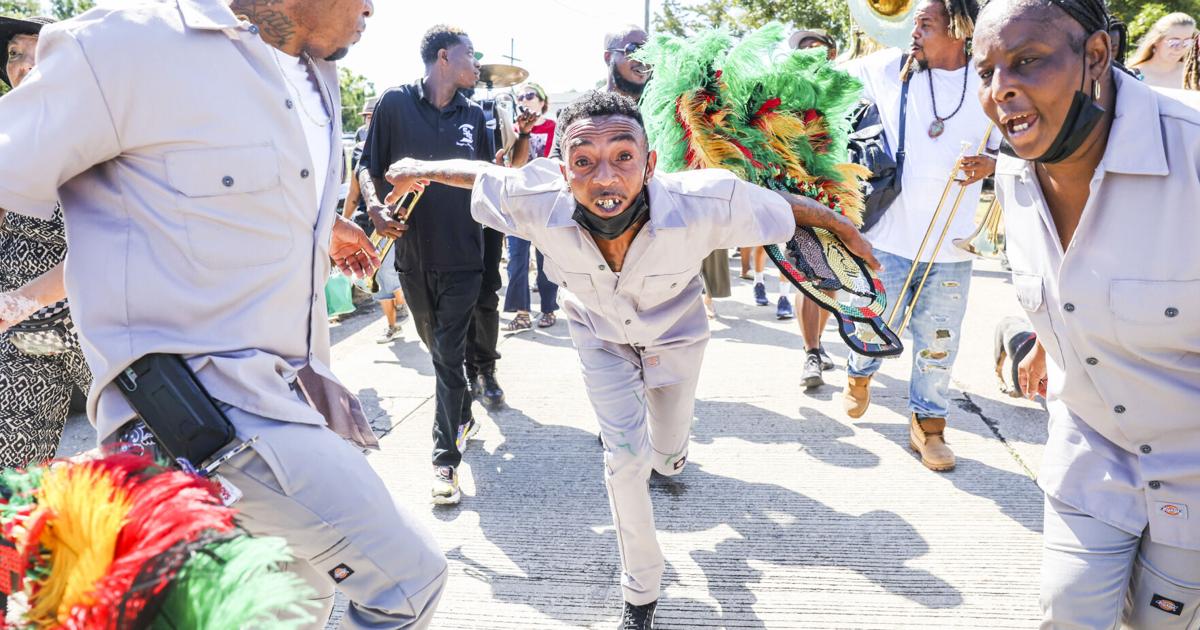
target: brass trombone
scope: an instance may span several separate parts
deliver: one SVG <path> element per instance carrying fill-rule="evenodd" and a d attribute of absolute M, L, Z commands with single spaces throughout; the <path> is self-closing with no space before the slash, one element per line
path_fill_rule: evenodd
<path fill-rule="evenodd" d="M 402 223 L 406 222 L 415 210 L 416 205 L 422 196 L 424 191 L 422 188 L 402 199 L 392 213 L 393 217 Z M 395 240 L 375 232 L 370 239 L 376 250 L 381 261 L 385 258 L 394 244 Z M 378 270 L 366 279 L 363 288 L 370 293 L 377 293 L 380 288 L 377 278 Z"/>
<path fill-rule="evenodd" d="M 968 237 L 953 240 L 954 246 L 970 254 L 986 259 L 998 260 L 1003 258 L 1005 249 L 1004 236 L 1000 233 L 1003 220 L 1003 211 L 997 199 L 993 199 L 976 229 Z"/>
<path fill-rule="evenodd" d="M 909 323 L 915 306 L 922 292 L 929 274 L 948 233 L 967 190 L 967 186 L 959 186 L 959 190 L 932 251 L 934 251 L 916 288 L 899 329 L 893 327 L 900 305 L 904 303 L 904 297 L 914 276 L 933 230 L 941 214 L 953 185 L 958 181 L 957 177 L 962 165 L 962 161 L 970 147 L 969 143 L 964 142 L 962 152 L 956 161 L 919 247 L 914 257 L 909 271 L 901 289 L 900 295 L 893 298 L 895 302 L 886 326 L 894 331 L 897 337 L 901 336 Z M 979 147 L 975 154 L 982 154 L 986 149 L 987 143 L 994 126 L 989 122 Z"/>

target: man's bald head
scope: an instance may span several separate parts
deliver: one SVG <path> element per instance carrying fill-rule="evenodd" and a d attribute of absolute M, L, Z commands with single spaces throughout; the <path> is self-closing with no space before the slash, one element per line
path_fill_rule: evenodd
<path fill-rule="evenodd" d="M 620 28 L 605 35 L 604 44 L 606 50 L 610 50 L 623 48 L 626 44 L 631 42 L 644 43 L 648 38 L 647 34 L 643 28 L 635 25 L 630 24 Z"/>

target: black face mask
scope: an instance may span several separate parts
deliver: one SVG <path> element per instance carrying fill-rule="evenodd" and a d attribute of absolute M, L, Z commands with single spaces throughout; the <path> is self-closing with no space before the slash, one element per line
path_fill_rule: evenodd
<path fill-rule="evenodd" d="M 605 240 L 612 240 L 623 234 L 632 226 L 649 216 L 650 209 L 645 187 L 628 207 L 616 215 L 606 218 L 598 216 L 577 201 L 573 219 L 583 228 L 595 237 Z"/>
<path fill-rule="evenodd" d="M 1105 110 L 1099 106 L 1090 94 L 1077 90 L 1074 95 L 1067 115 L 1061 128 L 1053 142 L 1043 155 L 1033 161 L 1045 164 L 1052 164 L 1063 161 L 1077 151 L 1103 117 Z M 1086 56 L 1084 70 L 1086 78 Z"/>

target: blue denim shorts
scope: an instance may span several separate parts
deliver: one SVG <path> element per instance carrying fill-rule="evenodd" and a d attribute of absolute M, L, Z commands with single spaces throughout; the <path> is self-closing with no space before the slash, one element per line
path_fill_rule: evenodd
<path fill-rule="evenodd" d="M 376 280 L 379 286 L 379 291 L 372 296 L 375 301 L 391 300 L 395 298 L 394 293 L 401 289 L 399 274 L 395 267 L 395 247 L 392 247 L 384 258 L 376 275 Z"/>

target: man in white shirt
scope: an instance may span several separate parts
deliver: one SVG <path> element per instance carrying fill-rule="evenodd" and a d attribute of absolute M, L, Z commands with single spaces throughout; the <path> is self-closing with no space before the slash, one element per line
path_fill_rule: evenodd
<path fill-rule="evenodd" d="M 907 75 L 902 192 L 867 235 L 885 268 L 881 275 L 889 301 L 887 313 L 898 327 L 911 309 L 912 365 L 908 408 L 910 412 L 910 447 L 919 453 L 923 464 L 934 471 L 949 471 L 955 467 L 954 454 L 944 442 L 950 375 L 957 353 L 971 275 L 971 256 L 953 246 L 952 239 L 967 236 L 973 229 L 975 211 L 981 193 L 981 180 L 993 173 L 995 160 L 985 155 L 965 157 L 960 179 L 967 190 L 941 249 L 933 250 L 958 190 L 953 188 L 910 284 L 904 284 L 945 187 L 966 144 L 973 154 L 991 127 L 974 97 L 979 81 L 966 53 L 977 5 L 973 0 L 922 0 L 914 15 L 913 41 L 907 56 L 893 48 L 848 64 L 845 69 L 864 83 L 864 96 L 877 104 L 889 142 L 898 151 L 902 89 L 901 62 L 909 56 L 918 70 Z M 882 360 L 854 354 L 850 356 L 847 387 L 844 393 L 845 410 L 852 419 L 863 416 L 870 403 L 869 385 Z M 929 265 L 931 269 L 918 301 L 911 302 L 917 286 Z"/>
<path fill-rule="evenodd" d="M 1200 627 L 1200 529 L 1190 512 L 1200 509 L 1200 255 L 1194 243 L 1200 231 L 1200 112 L 1159 93 L 1113 66 L 1109 34 L 1114 23 L 1102 0 L 994 0 L 982 13 L 974 55 L 984 84 L 977 97 L 1002 130 L 1015 155 L 1002 155 L 997 166 L 997 193 L 1005 212 L 1007 249 L 1017 296 L 1039 340 L 1019 369 L 1022 391 L 1046 398 L 1050 429 L 1037 482 L 1046 493 L 1041 588 L 1042 630 L 1123 627 L 1138 630 Z"/>
<path fill-rule="evenodd" d="M 482 224 L 531 241 L 545 256 L 547 275 L 563 289 L 571 336 L 581 359 L 585 384 L 601 428 L 605 451 L 605 476 L 621 553 L 625 607 L 621 629 L 651 629 L 665 562 L 656 541 L 648 484 L 651 469 L 672 476 L 684 469 L 700 368 L 710 329 L 701 296 L 700 266 L 711 251 L 744 243 L 769 243 L 790 240 L 797 225 L 825 226 L 876 267 L 870 247 L 849 221 L 811 200 L 755 187 L 720 169 L 663 175 L 655 173 L 656 154 L 649 151 L 640 113 L 632 99 L 610 92 L 592 92 L 566 108 L 559 116 L 564 164 L 541 158 L 518 170 L 461 160 L 426 162 L 403 160 L 393 165 L 386 177 L 394 186 L 392 201 L 424 180 L 473 189 L 472 214 Z"/>

